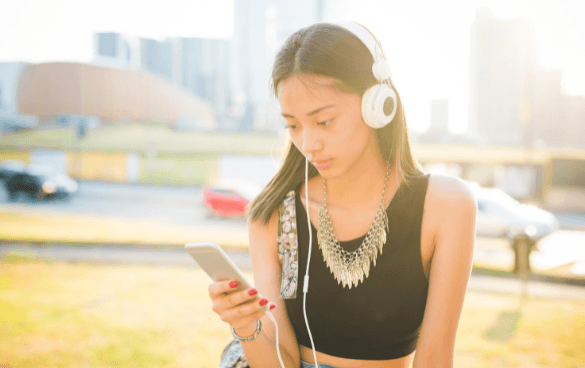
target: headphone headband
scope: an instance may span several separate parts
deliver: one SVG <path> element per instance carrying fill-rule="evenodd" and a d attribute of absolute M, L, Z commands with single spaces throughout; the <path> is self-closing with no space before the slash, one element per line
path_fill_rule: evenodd
<path fill-rule="evenodd" d="M 387 63 L 385 54 L 381 46 L 380 41 L 376 39 L 374 35 L 364 26 L 358 23 L 351 21 L 335 21 L 330 23 L 346 29 L 360 39 L 370 52 L 374 60 L 373 71 L 375 77 L 381 82 L 389 78 L 390 76 L 390 71 L 388 63 Z"/>
<path fill-rule="evenodd" d="M 365 91 L 362 97 L 362 115 L 365 123 L 372 128 L 377 129 L 385 126 L 393 120 L 397 110 L 397 98 L 396 93 L 391 85 L 390 78 L 390 68 L 380 42 L 367 28 L 356 22 L 344 21 L 339 21 L 328 23 L 344 29 L 356 36 L 369 50 L 373 58 L 372 73 L 378 84 L 373 85 Z"/>

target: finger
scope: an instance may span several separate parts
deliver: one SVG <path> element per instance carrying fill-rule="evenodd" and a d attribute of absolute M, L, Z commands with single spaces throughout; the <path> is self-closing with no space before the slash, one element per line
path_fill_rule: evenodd
<path fill-rule="evenodd" d="M 218 296 L 222 294 L 227 294 L 237 290 L 240 286 L 240 283 L 236 280 L 225 280 L 223 281 L 217 281 L 209 285 L 208 290 L 210 297 L 214 297 Z"/>
<path fill-rule="evenodd" d="M 222 303 L 226 303 L 226 308 L 231 308 L 248 302 L 259 298 L 260 296 L 256 288 L 251 288 L 249 289 L 241 290 L 230 294 L 223 298 Z"/>
<path fill-rule="evenodd" d="M 225 309 L 220 313 L 220 318 L 225 322 L 232 324 L 234 326 L 236 323 L 239 326 L 245 326 L 247 322 L 255 320 L 253 317 L 262 316 L 265 314 L 264 308 L 268 309 L 270 305 L 276 305 L 273 303 L 269 303 L 266 298 L 261 298 L 257 300 L 252 300 L 240 305 L 234 307 L 229 309 Z M 242 321 L 246 321 L 243 324 Z"/>
<path fill-rule="evenodd" d="M 229 294 L 222 294 L 212 297 L 212 310 L 218 314 L 221 314 L 223 311 L 228 310 L 240 305 L 251 301 L 259 298 L 259 293 L 255 288 L 245 289 L 246 290 L 235 291 Z"/>

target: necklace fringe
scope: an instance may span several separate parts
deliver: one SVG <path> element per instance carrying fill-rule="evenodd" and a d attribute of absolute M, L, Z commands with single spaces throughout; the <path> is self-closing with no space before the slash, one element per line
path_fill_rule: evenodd
<path fill-rule="evenodd" d="M 342 248 L 334 233 L 327 208 L 326 197 L 326 181 L 324 178 L 324 200 L 319 212 L 319 227 L 317 236 L 319 247 L 322 251 L 324 259 L 331 272 L 335 278 L 343 287 L 348 286 L 349 290 L 353 286 L 357 287 L 359 283 L 364 281 L 369 275 L 371 264 L 375 267 L 378 254 L 378 250 L 382 254 L 383 246 L 386 242 L 389 226 L 388 219 L 385 207 L 385 192 L 387 187 L 390 166 L 388 164 L 384 187 L 380 204 L 374 220 L 364 240 L 358 249 L 352 252 L 348 252 Z"/>

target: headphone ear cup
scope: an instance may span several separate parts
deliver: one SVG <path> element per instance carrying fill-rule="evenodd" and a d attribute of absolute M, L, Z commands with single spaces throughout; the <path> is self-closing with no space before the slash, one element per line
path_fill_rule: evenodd
<path fill-rule="evenodd" d="M 392 88 L 385 84 L 378 84 L 369 88 L 364 94 L 362 98 L 362 115 L 364 120 L 367 125 L 375 129 L 382 128 L 393 120 L 397 109 L 397 97 L 395 92 Z"/>

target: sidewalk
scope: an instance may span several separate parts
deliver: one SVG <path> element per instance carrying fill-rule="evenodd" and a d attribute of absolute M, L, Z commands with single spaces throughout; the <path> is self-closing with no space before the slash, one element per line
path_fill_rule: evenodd
<path fill-rule="evenodd" d="M 0 242 L 31 243 L 39 245 L 54 244 L 68 244 L 82 246 L 101 244 L 111 246 L 174 249 L 181 249 L 186 242 L 214 241 L 229 251 L 246 252 L 248 248 L 248 238 L 245 224 L 231 225 L 227 221 L 214 227 L 197 225 L 189 226 L 152 221 L 132 220 L 92 215 L 72 215 L 44 213 L 29 211 L 12 212 L 9 204 L 0 207 Z M 560 230 L 539 241 L 536 250 L 531 253 L 530 261 L 535 278 L 547 278 L 566 279 L 573 283 L 585 285 L 585 231 Z M 514 264 L 514 255 L 508 241 L 501 239 L 477 238 L 474 256 L 474 267 L 477 272 L 509 276 Z"/>
<path fill-rule="evenodd" d="M 530 263 L 533 279 L 561 281 L 564 279 L 571 283 L 585 286 L 585 232 L 569 230 L 560 230 L 540 240 L 530 255 Z M 507 241 L 503 239 L 497 239 L 477 238 L 474 256 L 474 268 L 485 273 L 505 275 L 511 275 L 515 262 L 513 250 Z"/>
<path fill-rule="evenodd" d="M 13 261 L 34 259 L 44 261 L 60 261 L 74 263 L 90 263 L 131 265 L 182 266 L 198 268 L 197 264 L 182 248 L 174 249 L 115 246 L 88 246 L 84 247 L 60 245 L 49 245 L 40 247 L 15 244 L 11 245 L 0 245 L 0 259 L 8 256 Z M 508 295 L 519 295 L 524 294 L 531 297 L 561 299 L 574 299 L 585 300 L 585 285 L 580 286 L 530 280 L 526 284 L 513 275 L 501 276 L 488 275 L 475 272 L 470 279 L 468 290 L 481 293 Z M 249 252 L 230 252 L 229 254 L 234 263 L 245 272 L 251 272 L 252 268 Z"/>

